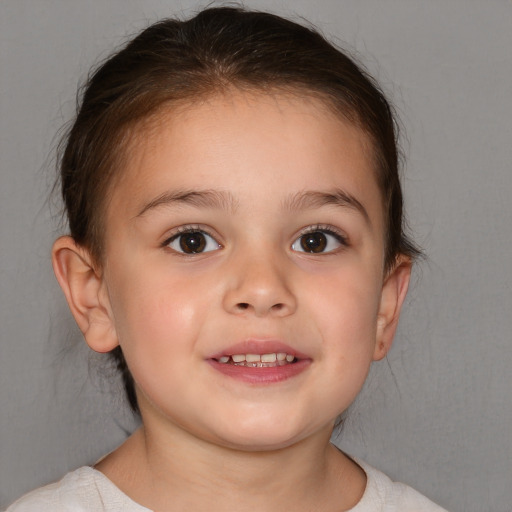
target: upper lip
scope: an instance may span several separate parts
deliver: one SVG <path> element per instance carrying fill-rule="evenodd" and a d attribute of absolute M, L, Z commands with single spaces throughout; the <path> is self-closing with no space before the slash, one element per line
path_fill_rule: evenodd
<path fill-rule="evenodd" d="M 217 359 L 223 356 L 229 356 L 241 354 L 257 354 L 259 355 L 277 353 L 284 353 L 293 355 L 298 359 L 310 359 L 307 355 L 302 353 L 296 349 L 287 344 L 277 340 L 268 340 L 248 339 L 234 344 L 212 355 L 209 359 Z"/>

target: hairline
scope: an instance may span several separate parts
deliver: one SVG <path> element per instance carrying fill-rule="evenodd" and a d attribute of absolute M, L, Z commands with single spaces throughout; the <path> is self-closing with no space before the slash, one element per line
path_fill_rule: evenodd
<path fill-rule="evenodd" d="M 294 97 L 302 100 L 306 97 L 321 103 L 329 114 L 358 129 L 364 135 L 363 150 L 370 161 L 375 173 L 376 182 L 381 194 L 385 231 L 384 235 L 386 247 L 389 227 L 388 210 L 389 200 L 382 185 L 380 177 L 382 172 L 378 144 L 375 137 L 361 120 L 356 107 L 351 107 L 348 101 L 343 101 L 326 92 L 299 81 L 288 82 L 276 80 L 271 83 L 253 83 L 248 80 L 235 79 L 230 81 L 219 79 L 217 84 L 209 84 L 190 91 L 183 90 L 182 94 L 169 95 L 158 102 L 146 113 L 132 118 L 118 126 L 117 131 L 112 138 L 114 146 L 109 175 L 106 180 L 103 196 L 98 203 L 97 211 L 93 215 L 93 219 L 90 240 L 84 244 L 89 251 L 96 265 L 101 269 L 105 253 L 104 235 L 106 218 L 113 190 L 124 174 L 119 171 L 126 165 L 133 147 L 143 143 L 147 138 L 148 131 L 158 130 L 161 122 L 171 113 L 179 113 L 197 105 L 198 101 L 206 102 L 210 99 L 232 93 L 237 93 L 270 96 L 275 95 Z M 142 98 L 138 97 L 133 104 L 139 104 Z M 147 135 L 142 137 L 142 132 Z"/>

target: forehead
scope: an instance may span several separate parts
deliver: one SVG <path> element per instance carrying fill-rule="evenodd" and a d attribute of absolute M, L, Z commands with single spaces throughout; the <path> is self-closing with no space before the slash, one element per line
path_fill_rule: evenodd
<path fill-rule="evenodd" d="M 125 164 L 113 189 L 111 201 L 122 207 L 123 198 L 130 197 L 132 205 L 140 204 L 168 189 L 232 189 L 241 201 L 252 191 L 256 193 L 264 182 L 270 188 L 269 193 L 283 191 L 290 193 L 321 188 L 341 187 L 356 196 L 363 196 L 370 210 L 377 204 L 381 212 L 381 199 L 376 180 L 372 145 L 367 135 L 357 127 L 343 119 L 326 102 L 316 97 L 279 92 L 274 93 L 231 91 L 165 107 L 136 127 L 125 150 Z"/>

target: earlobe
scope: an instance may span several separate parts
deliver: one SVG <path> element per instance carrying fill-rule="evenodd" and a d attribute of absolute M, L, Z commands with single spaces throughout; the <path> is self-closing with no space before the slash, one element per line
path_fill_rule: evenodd
<path fill-rule="evenodd" d="M 89 346 L 97 352 L 108 352 L 117 346 L 118 342 L 105 284 L 102 276 L 95 266 L 92 258 L 88 250 L 80 246 L 69 236 L 63 236 L 55 241 L 52 251 L 52 262 L 55 275 L 63 291 L 71 311 Z"/>
<path fill-rule="evenodd" d="M 388 274 L 383 284 L 379 310 L 377 320 L 377 334 L 373 360 L 379 360 L 386 356 L 391 347 L 398 323 L 401 310 L 403 304 L 406 296 L 409 284 L 411 272 L 411 263 L 410 259 L 404 256 L 400 256 L 392 270 Z"/>

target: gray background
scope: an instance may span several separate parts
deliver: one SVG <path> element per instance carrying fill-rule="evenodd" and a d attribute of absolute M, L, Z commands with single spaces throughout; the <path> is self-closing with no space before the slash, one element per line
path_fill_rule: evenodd
<path fill-rule="evenodd" d="M 381 82 L 399 110 L 406 134 L 402 142 L 407 157 L 405 185 L 410 226 L 429 257 L 417 269 L 400 331 L 388 359 L 374 366 L 369 381 L 336 441 L 346 451 L 363 458 L 395 478 L 407 482 L 452 511 L 512 511 L 512 409 L 511 390 L 512 342 L 512 201 L 512 2 L 507 0 L 282 0 L 245 2 L 250 6 L 307 18 L 356 53 Z M 73 113 L 76 87 L 91 65 L 149 22 L 172 13 L 190 14 L 199 4 L 193 1 L 147 0 L 74 1 L 66 0 L 0 0 L 0 238 L 1 244 L 0 283 L 0 507 L 31 488 L 50 481 L 114 448 L 135 425 L 118 395 L 119 385 L 100 361 L 85 350 L 51 273 L 49 254 L 52 240 L 60 231 L 58 220 L 59 206 L 47 200 L 52 182 L 56 134 Z"/>

